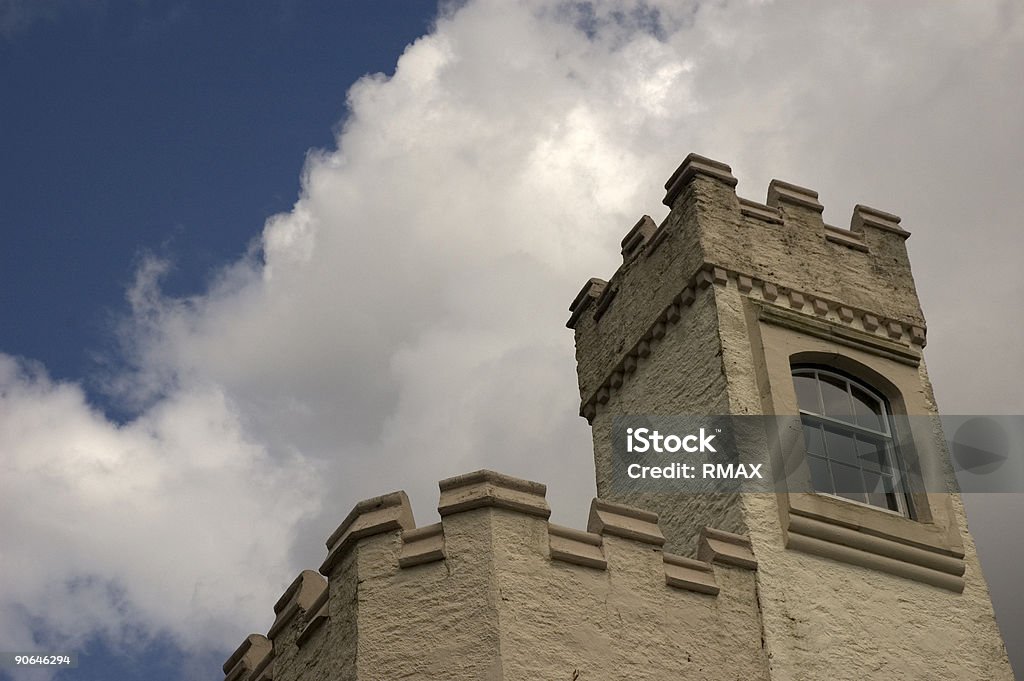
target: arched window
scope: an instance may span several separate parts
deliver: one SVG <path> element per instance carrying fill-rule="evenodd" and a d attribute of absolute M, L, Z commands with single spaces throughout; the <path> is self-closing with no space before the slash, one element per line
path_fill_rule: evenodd
<path fill-rule="evenodd" d="M 801 419 L 813 490 L 910 517 L 907 491 L 894 438 L 890 407 L 885 397 L 867 385 L 831 369 L 813 366 L 794 366 L 792 373 Z"/>

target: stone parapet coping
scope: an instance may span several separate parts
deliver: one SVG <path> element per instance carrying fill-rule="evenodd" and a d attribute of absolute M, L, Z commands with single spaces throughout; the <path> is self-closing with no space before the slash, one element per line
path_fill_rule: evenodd
<path fill-rule="evenodd" d="M 658 226 L 649 215 L 644 214 L 640 219 L 621 241 L 621 252 L 624 263 L 641 251 L 644 245 L 657 230 Z"/>
<path fill-rule="evenodd" d="M 665 538 L 659 528 L 657 514 L 640 509 L 595 498 L 592 502 L 588 525 L 588 532 L 600 535 L 608 534 L 660 547 L 665 543 Z"/>
<path fill-rule="evenodd" d="M 663 558 L 665 566 L 666 584 L 673 587 L 717 596 L 721 589 L 717 584 L 711 563 L 672 554 L 664 553 Z"/>
<path fill-rule="evenodd" d="M 246 681 L 263 659 L 272 653 L 272 644 L 268 638 L 259 634 L 249 634 L 223 664 L 222 669 L 225 674 L 225 681 Z"/>
<path fill-rule="evenodd" d="M 258 663 L 253 671 L 248 677 L 250 681 L 272 681 L 274 674 L 273 664 L 275 657 L 275 650 L 271 648 L 271 651 Z"/>
<path fill-rule="evenodd" d="M 291 584 L 274 606 L 275 620 L 268 632 L 267 637 L 272 639 L 300 614 L 308 611 L 312 606 L 327 590 L 327 581 L 318 572 L 311 570 L 304 570 Z"/>
<path fill-rule="evenodd" d="M 734 188 L 738 184 L 738 180 L 732 173 L 731 167 L 724 163 L 691 152 L 673 173 L 664 185 L 666 192 L 663 202 L 666 206 L 673 207 L 685 188 L 692 178 L 698 175 L 702 175 L 713 178 Z"/>
<path fill-rule="evenodd" d="M 430 525 L 402 532 L 402 548 L 399 558 L 399 567 L 405 568 L 445 559 L 445 551 L 443 523 Z"/>
<path fill-rule="evenodd" d="M 415 525 L 411 508 L 407 495 L 404 491 L 398 491 L 359 502 L 326 542 L 329 552 L 327 558 L 320 568 L 321 574 L 327 576 L 355 540 L 364 537 L 396 530 L 413 529 Z"/>
<path fill-rule="evenodd" d="M 600 534 L 596 534 L 552 524 L 548 525 L 549 538 L 549 550 L 551 559 L 603 570 L 607 568 L 607 562 L 603 550 L 603 539 Z"/>
<path fill-rule="evenodd" d="M 773 207 L 748 199 L 739 197 L 741 214 L 750 217 L 773 224 L 783 224 L 783 218 L 781 213 L 777 207 Z"/>
<path fill-rule="evenodd" d="M 483 507 L 500 507 L 546 518 L 550 517 L 550 509 L 546 501 L 546 485 L 524 480 L 487 470 L 482 470 L 444 480 L 439 483 L 441 494 L 437 512 L 443 517 L 448 515 Z"/>
<path fill-rule="evenodd" d="M 864 241 L 862 232 L 855 232 L 825 224 L 825 237 L 826 241 L 844 246 L 853 250 L 857 250 L 863 252 L 869 252 L 870 250 L 868 246 Z"/>
<path fill-rule="evenodd" d="M 322 593 L 306 612 L 306 624 L 296 638 L 296 645 L 300 646 L 304 645 L 307 640 L 329 620 L 328 606 L 329 596 L 329 589 L 325 589 Z"/>
<path fill-rule="evenodd" d="M 859 204 L 855 206 L 850 228 L 852 232 L 863 233 L 865 226 L 871 227 L 895 234 L 905 239 L 909 237 L 911 233 L 898 226 L 902 219 L 893 214 Z"/>
<path fill-rule="evenodd" d="M 767 205 L 773 207 L 786 203 L 794 204 L 811 210 L 818 213 L 823 213 L 824 207 L 819 201 L 817 191 L 773 178 L 770 183 L 768 189 Z"/>
<path fill-rule="evenodd" d="M 570 305 L 570 317 L 566 325 L 569 328 L 574 328 L 576 323 L 583 314 L 590 306 L 594 302 L 601 296 L 608 283 L 604 280 L 597 278 L 591 278 L 582 288 Z"/>
<path fill-rule="evenodd" d="M 698 560 L 710 563 L 716 563 L 753 570 L 757 570 L 757 563 L 749 537 L 706 527 L 700 533 L 698 552 Z"/>

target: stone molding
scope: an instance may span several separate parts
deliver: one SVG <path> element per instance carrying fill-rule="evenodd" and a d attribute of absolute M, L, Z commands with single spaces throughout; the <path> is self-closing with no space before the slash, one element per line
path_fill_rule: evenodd
<path fill-rule="evenodd" d="M 487 470 L 480 470 L 474 472 L 442 480 L 439 484 L 441 494 L 438 507 L 438 511 L 442 518 L 448 515 L 484 507 L 498 507 L 538 516 L 547 519 L 550 515 L 550 509 L 546 501 L 546 485 L 524 480 Z"/>
<path fill-rule="evenodd" d="M 328 604 L 329 596 L 329 589 L 325 589 L 306 612 L 306 623 L 296 638 L 296 645 L 300 647 L 318 630 L 329 620 Z"/>
<path fill-rule="evenodd" d="M 741 214 L 750 217 L 766 222 L 780 225 L 784 222 L 781 212 L 778 208 L 769 206 L 752 200 L 740 197 L 739 199 Z"/>
<path fill-rule="evenodd" d="M 592 422 L 599 406 L 607 403 L 615 391 L 622 388 L 643 360 L 650 355 L 652 346 L 661 340 L 694 301 L 696 294 L 710 287 L 727 288 L 736 287 L 738 291 L 759 306 L 759 312 L 765 320 L 853 347 L 869 347 L 870 351 L 915 366 L 920 363 L 921 351 L 926 343 L 926 328 L 903 320 L 887 318 L 875 312 L 807 292 L 791 289 L 747 274 L 707 263 L 701 267 L 657 317 L 631 348 L 623 353 L 596 390 L 581 400 L 580 415 Z M 610 288 L 607 283 L 592 279 L 578 297 L 577 301 L 601 296 Z"/>
<path fill-rule="evenodd" d="M 548 529 L 549 537 L 549 550 L 551 559 L 602 570 L 607 569 L 607 562 L 603 550 L 603 539 L 601 535 L 565 527 L 549 523 Z"/>
<path fill-rule="evenodd" d="M 418 528 L 407 526 L 413 518 L 405 492 L 396 492 L 358 502 L 326 544 L 330 549 L 327 569 L 321 568 L 328 580 L 310 569 L 300 573 L 274 605 L 276 618 L 267 637 L 255 633 L 246 638 L 223 666 L 227 681 L 270 681 L 273 677 L 273 662 L 283 644 L 301 648 L 330 623 L 330 582 L 347 578 L 331 572 L 344 551 L 358 551 L 360 542 L 386 532 L 398 532 L 402 544 L 396 549 L 394 577 L 412 567 L 448 562 L 448 549 L 445 543 L 445 519 L 457 513 L 483 508 L 499 509 L 538 519 L 546 530 L 547 559 L 568 569 L 612 571 L 608 558 L 607 536 L 621 540 L 612 548 L 625 554 L 618 561 L 641 561 L 628 569 L 632 575 L 638 564 L 650 567 L 649 550 L 661 554 L 661 575 L 668 599 L 673 591 L 691 592 L 702 597 L 716 597 L 721 590 L 715 575 L 715 565 L 753 569 L 757 566 L 747 537 L 708 528 L 701 533 L 696 559 L 661 552 L 665 540 L 658 524 L 658 515 L 642 509 L 594 498 L 591 505 L 587 531 L 549 523 L 545 485 L 485 470 L 445 479 L 439 483 L 442 522 Z M 273 639 L 292 623 L 299 624 L 293 643 L 289 637 Z"/>
<path fill-rule="evenodd" d="M 225 681 L 247 681 L 264 659 L 272 654 L 272 644 L 268 638 L 259 634 L 249 634 L 223 664 L 222 669 L 225 674 Z"/>
<path fill-rule="evenodd" d="M 249 676 L 249 681 L 271 681 L 274 677 L 274 670 L 273 663 L 276 656 L 275 652 L 272 648 L 271 651 L 259 662 L 254 670 Z"/>
<path fill-rule="evenodd" d="M 713 178 L 735 188 L 739 181 L 733 175 L 730 166 L 726 164 L 691 152 L 673 173 L 664 185 L 666 192 L 663 202 L 666 206 L 673 207 L 687 185 L 694 176 L 701 175 Z"/>
<path fill-rule="evenodd" d="M 567 328 L 574 328 L 575 324 L 592 303 L 596 301 L 602 294 L 608 283 L 607 281 L 597 278 L 591 278 L 582 288 L 570 305 L 569 309 L 571 314 L 567 324 Z"/>
<path fill-rule="evenodd" d="M 895 234 L 905 239 L 909 237 L 911 233 L 898 226 L 902 219 L 893 214 L 863 205 L 859 204 L 855 206 L 851 226 L 851 231 L 862 235 L 865 225 Z"/>
<path fill-rule="evenodd" d="M 712 565 L 706 562 L 672 554 L 664 553 L 663 557 L 666 575 L 666 584 L 673 587 L 715 596 L 721 591 L 715 579 Z"/>
<path fill-rule="evenodd" d="M 405 568 L 445 559 L 444 544 L 444 534 L 442 522 L 431 525 L 402 532 L 402 548 L 399 560 L 399 567 Z"/>
<path fill-rule="evenodd" d="M 786 546 L 789 548 L 919 581 L 959 593 L 964 590 L 966 565 L 962 555 L 955 556 L 936 548 L 912 546 L 892 538 L 872 535 L 834 523 L 796 514 L 790 511 L 786 533 Z"/>
<path fill-rule="evenodd" d="M 819 319 L 803 314 L 793 312 L 794 305 L 788 308 L 758 300 L 756 304 L 759 320 L 842 345 L 859 349 L 905 364 L 916 367 L 921 363 L 921 353 L 910 344 L 892 340 L 893 336 L 914 338 L 912 331 L 916 326 L 904 329 L 902 324 L 893 321 L 886 324 L 886 336 L 865 330 L 863 318 L 872 315 L 846 307 L 838 308 L 846 313 L 841 317 L 837 309 L 836 314 L 840 322 L 849 314 L 849 321 L 841 323 L 828 319 Z M 825 317 L 832 309 L 827 302 L 821 299 L 815 299 L 813 305 L 818 317 Z M 853 321 L 861 319 L 861 328 L 857 328 Z"/>
<path fill-rule="evenodd" d="M 274 606 L 275 620 L 266 636 L 271 640 L 300 614 L 308 611 L 327 589 L 327 581 L 318 572 L 311 570 L 304 570 L 291 584 Z"/>
<path fill-rule="evenodd" d="M 650 216 L 645 214 L 640 219 L 621 241 L 621 253 L 623 258 L 623 262 L 626 262 L 639 253 L 644 245 L 658 229 L 657 225 Z"/>
<path fill-rule="evenodd" d="M 665 538 L 658 525 L 658 515 L 644 510 L 595 498 L 592 502 L 588 525 L 588 532 L 599 535 L 607 534 L 661 547 L 665 542 Z"/>
<path fill-rule="evenodd" d="M 364 537 L 399 530 L 412 529 L 415 525 L 411 508 L 408 498 L 404 491 L 398 491 L 359 502 L 327 540 L 328 556 L 320 568 L 320 573 L 329 577 L 331 571 L 355 541 Z"/>
<path fill-rule="evenodd" d="M 844 246 L 853 250 L 857 250 L 865 253 L 870 251 L 869 247 L 864 241 L 863 236 L 863 232 L 855 232 L 825 224 L 825 237 L 826 241 Z"/>
<path fill-rule="evenodd" d="M 716 563 L 753 570 L 757 570 L 757 563 L 749 537 L 706 527 L 701 530 L 699 539 L 698 560 L 709 563 Z"/>
<path fill-rule="evenodd" d="M 768 186 L 767 206 L 775 207 L 781 204 L 789 203 L 806 208 L 818 213 L 823 213 L 824 207 L 819 201 L 817 191 L 773 178 Z"/>

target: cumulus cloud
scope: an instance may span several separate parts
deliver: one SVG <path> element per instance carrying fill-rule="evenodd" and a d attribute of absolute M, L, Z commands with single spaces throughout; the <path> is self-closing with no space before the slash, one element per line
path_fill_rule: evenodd
<path fill-rule="evenodd" d="M 126 368 L 106 386 L 140 414 L 124 426 L 104 420 L 75 385 L 53 384 L 36 367 L 4 357 L 0 363 L 0 440 L 5 448 L 0 500 L 6 522 L 2 568 L 13 587 L 0 596 L 0 638 L 29 647 L 40 620 L 51 635 L 74 643 L 95 632 L 117 637 L 128 624 L 173 636 L 186 647 L 231 646 L 250 630 L 266 629 L 273 601 L 298 568 L 320 564 L 323 540 L 355 500 L 401 487 L 410 491 L 420 522 L 429 522 L 438 478 L 485 466 L 547 482 L 560 520 L 579 525 L 593 488 L 587 426 L 579 417 L 571 334 L 563 328 L 568 303 L 587 277 L 614 272 L 619 239 L 643 211 L 661 219 L 659 186 L 689 150 L 730 162 L 745 196 L 762 199 L 771 176 L 819 189 L 829 222 L 844 226 L 855 202 L 903 214 L 932 336 L 928 356 L 941 403 L 949 412 L 1024 412 L 1016 377 L 1024 373 L 1024 326 L 1014 303 L 1024 287 L 1012 230 L 1023 207 L 1013 170 L 1024 166 L 1024 96 L 1014 87 L 1024 52 L 1024 16 L 1017 3 L 873 4 L 790 2 L 549 2 L 473 0 L 443 11 L 431 33 L 407 47 L 391 76 L 369 75 L 352 86 L 336 149 L 310 153 L 294 210 L 269 219 L 250 254 L 225 268 L 203 296 L 171 299 L 159 289 L 163 263 L 147 260 L 129 294 L 131 313 L 121 330 Z"/>
<path fill-rule="evenodd" d="M 263 613 L 250 600 L 269 592 L 290 575 L 290 563 L 280 547 L 288 545 L 288 530 L 300 519 L 319 510 L 316 501 L 322 490 L 311 465 L 296 457 L 271 458 L 265 446 L 247 440 L 232 400 L 217 385 L 195 386 L 167 397 L 128 425 L 117 427 L 91 408 L 77 385 L 52 383 L 40 368 L 0 354 L 0 442 L 4 442 L 3 476 L 0 512 L 5 519 L 4 552 L 0 557 L 5 589 L 0 601 L 0 639 L 12 650 L 34 650 L 46 643 L 80 647 L 97 634 L 117 643 L 146 639 L 145 631 L 172 631 L 183 646 L 225 645 L 223 630 L 241 613 L 257 620 Z M 237 579 L 240 566 L 254 560 L 262 567 L 243 582 Z"/>

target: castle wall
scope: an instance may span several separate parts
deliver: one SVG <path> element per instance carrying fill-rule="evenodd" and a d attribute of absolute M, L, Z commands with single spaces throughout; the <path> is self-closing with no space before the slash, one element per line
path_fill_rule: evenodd
<path fill-rule="evenodd" d="M 329 582 L 301 579 L 285 593 L 268 645 L 245 664 L 246 643 L 224 667 L 231 680 L 358 679 L 534 680 L 540 678 L 665 680 L 683 678 L 723 681 L 768 679 L 754 577 L 757 566 L 747 538 L 709 529 L 698 539 L 701 561 L 664 553 L 656 515 L 629 507 L 594 500 L 588 532 L 550 525 L 543 485 L 483 471 L 442 482 L 441 523 L 435 528 L 413 528 L 407 499 L 398 493 L 362 502 L 335 535 L 324 569 Z"/>
<path fill-rule="evenodd" d="M 693 551 L 701 528 L 709 526 L 741 534 L 747 532 L 738 497 L 734 494 L 710 494 L 693 495 L 682 503 L 677 496 L 660 491 L 650 491 L 642 485 L 613 485 L 612 429 L 614 416 L 621 414 L 654 415 L 699 414 L 727 414 L 730 408 L 718 328 L 719 323 L 713 288 L 695 291 L 693 303 L 681 310 L 678 322 L 667 327 L 663 338 L 648 338 L 647 357 L 636 357 L 634 370 L 625 384 L 611 394 L 608 403 L 600 408 L 592 423 L 598 497 L 657 512 L 666 538 L 666 550 L 687 554 Z"/>
<path fill-rule="evenodd" d="M 746 569 L 716 566 L 713 574 L 721 591 L 715 596 L 678 590 L 665 584 L 663 553 L 652 545 L 611 535 L 603 536 L 603 547 L 609 565 L 602 571 L 550 560 L 545 549 L 547 531 L 542 521 L 495 510 L 495 567 L 500 595 L 501 655 L 505 679 L 679 679 L 766 679 L 752 574 Z"/>

